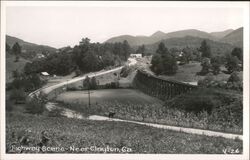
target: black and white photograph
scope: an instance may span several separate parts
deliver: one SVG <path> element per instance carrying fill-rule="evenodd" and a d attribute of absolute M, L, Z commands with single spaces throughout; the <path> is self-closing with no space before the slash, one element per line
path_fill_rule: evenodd
<path fill-rule="evenodd" d="M 225 2 L 130 1 L 1 1 L 1 148 L 1 160 L 60 159 L 176 159 L 220 159 L 249 160 L 249 155 L 249 8 L 250 2 Z"/>

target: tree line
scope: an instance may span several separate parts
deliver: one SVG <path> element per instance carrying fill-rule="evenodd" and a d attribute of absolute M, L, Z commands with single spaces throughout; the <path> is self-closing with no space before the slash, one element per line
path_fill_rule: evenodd
<path fill-rule="evenodd" d="M 45 58 L 34 61 L 26 65 L 24 70 L 27 74 L 36 72 L 37 73 L 44 71 L 48 72 L 49 74 L 64 75 L 70 74 L 74 70 L 78 76 L 82 73 L 86 73 L 100 70 L 106 68 L 110 66 L 119 66 L 127 60 L 132 50 L 127 41 L 112 44 L 108 43 L 100 44 L 102 43 L 91 43 L 89 38 L 83 38 L 79 43 L 79 45 L 75 45 L 73 48 L 69 47 L 62 49 L 57 53 L 51 54 Z"/>
<path fill-rule="evenodd" d="M 174 75 L 177 72 L 178 68 L 178 64 L 181 65 L 188 63 L 191 61 L 196 61 L 200 62 L 202 67 L 201 71 L 196 74 L 200 75 L 205 75 L 209 73 L 213 73 L 215 75 L 219 74 L 221 71 L 221 66 L 225 66 L 227 70 L 227 73 L 230 74 L 234 72 L 235 71 L 240 71 L 244 68 L 242 68 L 243 64 L 243 56 L 242 49 L 237 47 L 232 50 L 231 53 L 229 53 L 225 55 L 220 55 L 220 56 L 212 54 L 210 45 L 205 41 L 207 40 L 203 40 L 201 44 L 200 48 L 193 49 L 193 48 L 186 47 L 182 49 L 173 48 L 169 49 L 165 46 L 163 42 L 162 42 L 158 45 L 158 49 L 156 50 L 156 54 L 153 55 L 151 62 L 151 70 L 156 74 Z"/>

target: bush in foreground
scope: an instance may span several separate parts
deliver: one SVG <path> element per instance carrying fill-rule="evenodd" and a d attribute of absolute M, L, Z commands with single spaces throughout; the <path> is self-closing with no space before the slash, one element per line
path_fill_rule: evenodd
<path fill-rule="evenodd" d="M 27 113 L 36 114 L 41 114 L 45 111 L 46 97 L 40 94 L 39 96 L 35 96 L 30 99 L 26 104 L 26 109 Z"/>

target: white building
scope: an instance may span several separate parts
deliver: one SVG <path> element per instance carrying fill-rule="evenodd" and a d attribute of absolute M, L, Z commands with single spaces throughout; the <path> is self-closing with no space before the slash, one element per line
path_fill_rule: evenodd
<path fill-rule="evenodd" d="M 142 58 L 142 54 L 130 54 L 130 57 L 135 58 Z"/>
<path fill-rule="evenodd" d="M 41 72 L 41 75 L 45 76 L 49 76 L 50 75 L 46 72 Z"/>
<path fill-rule="evenodd" d="M 39 53 L 36 55 L 38 59 L 46 57 L 42 54 L 40 53 Z"/>

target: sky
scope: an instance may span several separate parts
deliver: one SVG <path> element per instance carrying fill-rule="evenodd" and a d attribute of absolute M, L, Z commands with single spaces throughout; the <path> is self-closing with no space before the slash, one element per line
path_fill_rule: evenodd
<path fill-rule="evenodd" d="M 112 37 L 122 35 L 141 35 L 150 36 L 155 32 L 160 30 L 166 33 L 186 29 L 196 29 L 208 32 L 221 31 L 228 29 L 236 29 L 243 26 L 243 12 L 241 8 L 207 8 L 202 8 L 164 7 L 160 8 L 150 7 L 84 7 L 80 6 L 76 7 L 70 6 L 56 6 L 52 7 L 46 6 L 13 6 L 6 8 L 6 34 L 20 38 L 26 41 L 38 44 L 48 45 L 57 48 L 77 45 L 83 37 L 87 37 L 91 39 L 91 42 L 103 42 Z"/>

